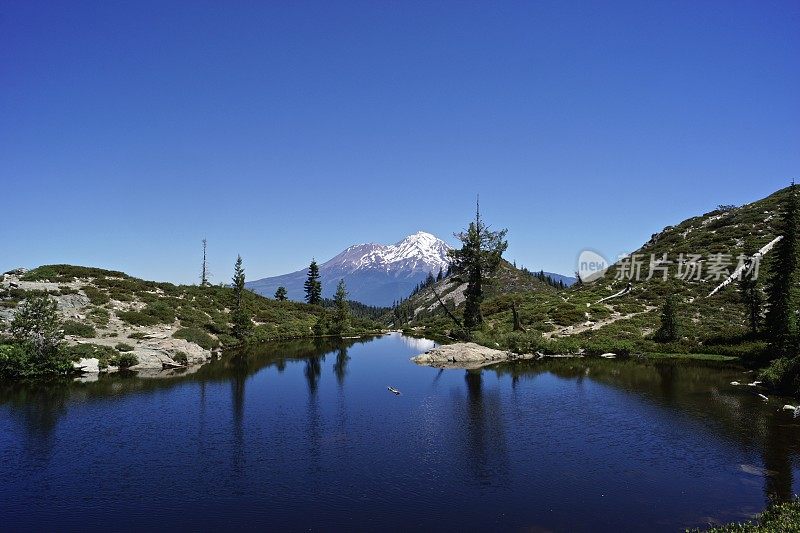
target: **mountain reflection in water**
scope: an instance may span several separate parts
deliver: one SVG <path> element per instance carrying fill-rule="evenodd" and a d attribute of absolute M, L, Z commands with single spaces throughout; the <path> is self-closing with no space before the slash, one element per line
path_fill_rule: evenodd
<path fill-rule="evenodd" d="M 568 360 L 507 364 L 476 370 L 441 370 L 414 365 L 408 358 L 434 346 L 434 342 L 395 335 L 372 339 L 304 340 L 261 346 L 170 377 L 102 376 L 96 381 L 0 385 L 0 495 L 7 529 L 105 529 L 114 516 L 113 528 L 367 529 L 412 527 L 426 529 L 502 529 L 535 528 L 577 531 L 631 530 L 666 531 L 743 518 L 761 510 L 768 499 L 788 500 L 797 490 L 799 425 L 776 398 L 765 404 L 749 387 L 730 387 L 730 381 L 743 379 L 743 369 L 698 363 Z M 403 391 L 399 397 L 387 392 L 387 385 Z"/>

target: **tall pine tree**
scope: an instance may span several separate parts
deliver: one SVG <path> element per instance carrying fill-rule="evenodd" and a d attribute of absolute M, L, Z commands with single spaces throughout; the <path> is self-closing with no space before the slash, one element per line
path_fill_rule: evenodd
<path fill-rule="evenodd" d="M 766 329 L 769 334 L 773 355 L 780 356 L 792 354 L 797 344 L 797 319 L 794 312 L 797 307 L 796 293 L 798 262 L 797 256 L 798 250 L 798 201 L 796 185 L 792 182 L 782 206 L 781 217 L 776 232 L 783 237 L 776 245 L 771 255 L 771 266 L 766 288 L 768 307 L 765 322 Z"/>
<path fill-rule="evenodd" d="M 288 296 L 287 289 L 283 286 L 279 286 L 276 291 L 274 295 L 275 299 L 279 301 L 284 301 L 286 300 Z"/>
<path fill-rule="evenodd" d="M 245 300 L 245 274 L 241 256 L 237 256 L 233 279 L 233 301 L 231 311 L 232 330 L 233 336 L 240 340 L 244 340 L 249 334 L 252 328 L 252 322 L 248 313 Z"/>
<path fill-rule="evenodd" d="M 307 279 L 304 284 L 306 303 L 313 305 L 319 305 L 322 300 L 322 287 L 319 279 L 320 275 L 318 266 L 315 260 L 312 260 L 309 267 Z"/>
<path fill-rule="evenodd" d="M 480 216 L 479 203 L 476 207 L 475 221 L 470 223 L 466 231 L 455 235 L 462 243 L 462 249 L 449 251 L 453 269 L 467 284 L 465 292 L 465 303 L 463 323 L 464 327 L 468 332 L 482 324 L 483 320 L 480 306 L 483 299 L 483 285 L 486 278 L 492 275 L 499 265 L 503 254 L 507 248 L 508 244 L 505 238 L 507 230 L 491 231 L 485 224 Z"/>
<path fill-rule="evenodd" d="M 346 333 L 350 326 L 350 310 L 347 298 L 348 296 L 343 278 L 339 281 L 336 292 L 334 297 L 335 309 L 333 329 L 337 334 L 341 335 Z"/>

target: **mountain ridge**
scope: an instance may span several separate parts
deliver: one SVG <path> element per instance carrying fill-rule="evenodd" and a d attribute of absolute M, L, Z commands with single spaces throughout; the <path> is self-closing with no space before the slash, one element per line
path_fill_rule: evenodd
<path fill-rule="evenodd" d="M 351 299 L 368 305 L 389 306 L 394 302 L 408 296 L 417 284 L 426 278 L 429 273 L 436 275 L 440 269 L 446 271 L 449 264 L 447 253 L 450 247 L 446 242 L 427 232 L 418 231 L 394 243 L 386 245 L 372 242 L 352 245 L 320 265 L 320 278 L 323 288 L 323 297 L 332 297 L 339 279 L 344 279 Z M 304 295 L 303 285 L 307 276 L 307 269 L 302 269 L 287 274 L 263 278 L 246 283 L 247 288 L 259 294 L 271 297 L 280 285 L 287 289 L 289 299 L 300 301 Z"/>

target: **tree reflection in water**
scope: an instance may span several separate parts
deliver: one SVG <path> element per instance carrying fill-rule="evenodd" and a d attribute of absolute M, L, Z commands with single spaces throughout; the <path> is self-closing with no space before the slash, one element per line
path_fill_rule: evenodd
<path fill-rule="evenodd" d="M 760 450 L 763 460 L 764 494 L 767 501 L 787 501 L 793 497 L 793 460 L 800 456 L 800 426 L 785 412 L 767 409 L 752 389 L 745 387 L 722 392 L 719 387 L 720 364 L 682 361 L 641 361 L 582 359 L 567 359 L 509 365 L 497 365 L 491 369 L 501 375 L 511 374 L 512 380 L 531 378 L 543 373 L 550 373 L 561 378 L 579 381 L 589 375 L 592 380 L 627 392 L 705 423 L 707 430 L 748 448 Z M 735 374 L 741 376 L 742 369 L 728 369 Z"/>
<path fill-rule="evenodd" d="M 467 407 L 465 425 L 467 441 L 465 448 L 469 462 L 474 468 L 477 479 L 483 484 L 488 484 L 501 481 L 508 472 L 508 460 L 505 442 L 505 431 L 503 424 L 502 408 L 498 389 L 493 389 L 489 391 L 484 390 L 483 373 L 482 369 L 466 370 L 464 378 L 466 386 L 466 403 Z"/>
<path fill-rule="evenodd" d="M 517 389 L 528 379 L 547 373 L 562 379 L 599 384 L 636 396 L 640 400 L 667 409 L 678 416 L 697 420 L 711 436 L 727 440 L 762 458 L 764 495 L 773 500 L 785 500 L 792 497 L 794 464 L 800 453 L 800 427 L 789 413 L 777 411 L 775 399 L 767 407 L 749 387 L 726 387 L 729 380 L 720 380 L 720 367 L 703 364 L 582 359 L 501 365 L 465 373 L 461 389 L 452 391 L 452 399 L 463 448 L 459 452 L 480 483 L 501 483 L 503 472 L 510 470 L 505 440 L 508 428 L 503 425 L 509 414 L 502 409 L 513 409 L 513 403 L 502 397 L 502 380 L 487 387 L 487 378 L 493 374 L 510 377 L 511 385 Z M 305 379 L 308 396 L 306 419 L 312 470 L 320 468 L 324 428 L 319 392 L 325 353 L 335 356 L 332 368 L 338 386 L 339 404 L 336 438 L 346 442 L 348 429 L 346 396 L 351 360 L 348 350 L 356 341 L 301 340 L 255 347 L 180 373 L 168 373 L 172 377 L 143 379 L 130 374 L 104 375 L 94 382 L 7 383 L 0 385 L 0 405 L 6 406 L 7 420 L 18 422 L 24 440 L 19 443 L 23 460 L 50 460 L 55 452 L 59 421 L 75 406 L 109 399 L 132 393 L 150 393 L 192 383 L 196 384 L 200 413 L 199 438 L 203 440 L 206 392 L 211 403 L 213 382 L 229 387 L 231 400 L 232 464 L 235 469 L 244 472 L 246 433 L 245 407 L 247 379 L 262 369 L 273 367 L 279 371 L 296 362 L 299 379 Z M 447 381 L 440 370 L 424 379 Z M 742 369 L 729 369 L 730 375 L 741 377 Z"/>
<path fill-rule="evenodd" d="M 350 359 L 348 355 L 346 346 L 341 346 L 337 353 L 336 360 L 333 367 L 333 370 L 340 388 L 343 387 L 345 378 L 347 373 L 347 365 Z"/>

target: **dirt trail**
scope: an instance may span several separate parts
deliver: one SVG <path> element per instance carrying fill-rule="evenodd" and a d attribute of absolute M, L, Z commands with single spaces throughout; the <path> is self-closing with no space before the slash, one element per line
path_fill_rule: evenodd
<path fill-rule="evenodd" d="M 549 332 L 545 333 L 544 337 L 549 339 L 555 336 L 569 336 L 578 334 L 587 331 L 595 331 L 620 320 L 626 320 L 639 315 L 651 312 L 658 308 L 655 306 L 647 306 L 645 310 L 640 312 L 634 313 L 624 314 L 617 312 L 612 312 L 612 316 L 594 322 L 590 321 L 577 325 L 569 326 Z"/>

